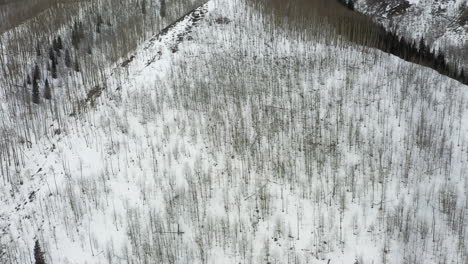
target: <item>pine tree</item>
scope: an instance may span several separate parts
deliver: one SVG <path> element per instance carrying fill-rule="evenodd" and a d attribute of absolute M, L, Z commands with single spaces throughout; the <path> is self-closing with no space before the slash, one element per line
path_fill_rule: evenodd
<path fill-rule="evenodd" d="M 44 89 L 44 93 L 43 95 L 45 99 L 50 100 L 52 96 L 51 93 L 51 89 L 49 84 L 48 79 L 46 79 Z"/>
<path fill-rule="evenodd" d="M 96 24 L 99 25 L 103 24 L 104 22 L 104 20 L 103 20 L 101 15 L 99 13 L 96 20 Z"/>
<path fill-rule="evenodd" d="M 78 34 L 80 41 L 85 37 L 85 35 L 84 26 L 82 22 L 80 21 L 78 25 L 79 25 L 78 30 Z"/>
<path fill-rule="evenodd" d="M 71 38 L 71 42 L 73 47 L 76 49 L 78 45 L 77 34 L 75 30 L 73 29 L 72 28 Z"/>
<path fill-rule="evenodd" d="M 57 63 L 52 62 L 51 69 L 51 74 L 53 79 L 57 79 Z"/>
<path fill-rule="evenodd" d="M 54 62 L 55 60 L 55 56 L 53 48 L 51 47 L 49 50 L 49 59 Z"/>
<path fill-rule="evenodd" d="M 72 45 L 76 50 L 79 46 L 81 36 L 80 33 L 80 29 L 77 21 L 75 21 L 72 29 L 72 33 L 71 35 L 72 41 Z"/>
<path fill-rule="evenodd" d="M 166 17 L 166 4 L 165 0 L 161 0 L 160 4 L 161 4 L 160 16 L 163 18 Z"/>
<path fill-rule="evenodd" d="M 442 71 L 445 72 L 446 70 L 445 57 L 441 49 L 439 47 L 437 58 L 436 57 L 437 65 L 437 69 Z"/>
<path fill-rule="evenodd" d="M 347 4 L 346 0 L 338 0 L 339 3 L 344 6 L 347 6 Z"/>
<path fill-rule="evenodd" d="M 57 41 L 57 46 L 58 50 L 62 50 L 63 48 L 63 43 L 61 37 L 62 36 L 58 36 Z"/>
<path fill-rule="evenodd" d="M 353 0 L 348 0 L 347 6 L 348 8 L 349 9 L 353 11 L 355 10 L 354 4 Z"/>
<path fill-rule="evenodd" d="M 39 68 L 37 64 L 35 64 L 33 75 L 33 79 L 35 80 L 39 80 L 41 79 L 40 76 L 40 72 Z"/>
<path fill-rule="evenodd" d="M 464 73 L 463 72 L 464 80 L 462 80 L 463 83 L 467 85 L 468 85 L 468 74 Z"/>
<path fill-rule="evenodd" d="M 26 82 L 23 82 L 23 87 L 22 87 L 23 89 L 22 91 L 23 99 L 26 103 L 29 97 L 29 95 L 28 88 Z"/>
<path fill-rule="evenodd" d="M 41 52 L 39 43 L 37 43 L 36 48 L 36 56 L 39 57 L 41 56 Z"/>
<path fill-rule="evenodd" d="M 146 0 L 143 0 L 142 2 L 141 11 L 143 15 L 146 15 Z"/>
<path fill-rule="evenodd" d="M 65 66 L 69 68 L 71 67 L 71 59 L 69 50 L 67 49 L 65 52 L 65 59 L 64 57 Z"/>
<path fill-rule="evenodd" d="M 408 49 L 409 45 L 403 37 L 400 37 L 399 44 L 401 57 L 406 60 L 408 60 L 409 56 L 408 58 L 409 51 Z"/>
<path fill-rule="evenodd" d="M 39 104 L 40 100 L 39 95 L 39 87 L 37 79 L 33 79 L 33 83 L 32 96 L 32 102 L 36 104 Z"/>
<path fill-rule="evenodd" d="M 45 264 L 45 262 L 44 253 L 42 251 L 38 240 L 36 240 L 34 248 L 34 254 L 35 264 Z"/>
<path fill-rule="evenodd" d="M 80 72 L 80 66 L 77 58 L 75 61 L 74 69 L 76 72 Z"/>
<path fill-rule="evenodd" d="M 428 48 L 426 45 L 425 41 L 423 37 L 421 37 L 419 44 L 419 55 L 420 61 L 421 63 L 425 63 L 427 58 Z"/>
<path fill-rule="evenodd" d="M 97 34 L 101 33 L 101 25 L 103 24 L 103 20 L 101 15 L 99 13 L 96 20 L 96 33 L 99 33 Z"/>
<path fill-rule="evenodd" d="M 426 50 L 426 46 L 425 41 L 423 37 L 420 38 L 419 47 L 419 51 L 421 52 L 425 52 Z"/>
<path fill-rule="evenodd" d="M 59 50 L 58 45 L 57 37 L 56 39 L 55 37 L 52 44 L 53 50 L 58 51 Z"/>

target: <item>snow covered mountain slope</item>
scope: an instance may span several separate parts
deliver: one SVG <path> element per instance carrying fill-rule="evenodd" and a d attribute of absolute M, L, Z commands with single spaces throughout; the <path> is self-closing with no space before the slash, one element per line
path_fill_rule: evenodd
<path fill-rule="evenodd" d="M 112 69 L 105 88 L 73 116 L 63 117 L 60 121 L 44 118 L 44 130 L 59 131 L 42 138 L 20 154 L 28 160 L 24 165 L 10 166 L 10 176 L 0 188 L 1 260 L 5 263 L 34 263 L 32 249 L 36 238 L 42 246 L 48 263 L 463 263 L 468 262 L 468 183 L 467 178 L 468 150 L 468 92 L 466 87 L 427 68 L 405 62 L 382 52 L 341 42 L 331 43 L 320 38 L 309 40 L 272 26 L 267 15 L 250 8 L 242 0 L 212 0 L 161 36 L 153 38 L 137 49 L 131 58 Z M 48 105 L 35 106 L 35 111 L 48 111 Z"/>
<path fill-rule="evenodd" d="M 418 40 L 422 37 L 435 48 L 441 47 L 443 49 L 448 51 L 448 55 L 457 60 L 462 59 L 462 63 L 466 66 L 468 65 L 468 2 L 465 0 L 398 0 L 357 0 L 356 8 L 360 11 L 370 15 L 390 29 L 397 29 L 404 36 Z"/>

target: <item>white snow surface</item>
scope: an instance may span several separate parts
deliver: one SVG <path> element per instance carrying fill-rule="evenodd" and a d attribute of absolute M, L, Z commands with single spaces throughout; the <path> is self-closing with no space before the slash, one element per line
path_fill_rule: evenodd
<path fill-rule="evenodd" d="M 257 12 L 238 0 L 213 0 L 199 10 L 207 10 L 206 16 L 192 29 L 189 18 L 180 22 L 165 35 L 148 41 L 137 50 L 127 67 L 116 66 L 110 70 L 107 88 L 95 108 L 65 120 L 67 129 L 58 135 L 42 139 L 25 151 L 26 165 L 11 172 L 22 182 L 0 186 L 0 227 L 3 252 L 0 258 L 4 263 L 34 263 L 32 249 L 36 238 L 44 246 L 47 263 L 368 263 L 441 263 L 462 263 L 467 260 L 468 238 L 466 233 L 467 217 L 468 110 L 465 105 L 468 100 L 467 87 L 423 67 L 408 63 L 378 51 L 353 46 L 335 47 L 318 41 L 304 41 L 282 31 L 271 37 L 271 28 Z M 216 24 L 218 17 L 228 17 L 230 24 Z M 190 31 L 178 45 L 175 38 Z M 59 128 L 58 123 L 50 121 L 51 129 Z M 177 44 L 177 52 L 170 51 Z"/>

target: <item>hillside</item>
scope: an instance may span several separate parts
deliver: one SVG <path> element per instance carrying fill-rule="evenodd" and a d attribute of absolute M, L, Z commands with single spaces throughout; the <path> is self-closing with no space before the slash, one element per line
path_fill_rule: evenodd
<path fill-rule="evenodd" d="M 31 118 L 20 123 L 16 120 L 15 101 L 2 93 L 2 143 L 12 147 L 0 152 L 1 181 L 0 193 L 0 263 L 34 264 L 33 249 L 36 239 L 42 247 L 47 263 L 282 263 L 468 263 L 468 126 L 468 87 L 437 72 L 369 47 L 360 46 L 337 34 L 325 19 L 308 31 L 292 31 L 287 17 L 275 18 L 253 0 L 211 0 L 160 34 L 154 35 L 123 58 L 99 69 L 103 76 L 98 86 L 88 87 L 78 74 L 70 74 L 65 81 L 55 81 L 52 100 L 28 105 Z"/>
<path fill-rule="evenodd" d="M 441 48 L 448 51 L 448 53 L 453 60 L 459 61 L 466 66 L 468 65 L 468 2 L 465 0 L 449 0 L 445 1 L 433 0 L 386 0 L 382 1 L 374 0 L 356 0 L 356 6 L 357 10 L 370 15 L 390 29 L 395 29 L 402 35 L 417 40 L 422 37 L 434 48 Z"/>

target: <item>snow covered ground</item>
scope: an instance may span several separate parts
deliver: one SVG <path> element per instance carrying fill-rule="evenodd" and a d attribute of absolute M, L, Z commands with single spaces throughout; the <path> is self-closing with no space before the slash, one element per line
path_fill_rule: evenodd
<path fill-rule="evenodd" d="M 24 166 L 11 167 L 11 179 L 0 187 L 0 260 L 6 263 L 33 263 L 32 248 L 37 238 L 43 246 L 48 263 L 386 263 L 466 263 L 468 259 L 468 175 L 468 93 L 466 87 L 427 68 L 405 62 L 382 52 L 352 45 L 333 45 L 320 39 L 306 41 L 289 32 L 284 32 L 269 24 L 268 17 L 250 8 L 242 0 L 212 0 L 161 36 L 153 38 L 137 49 L 129 61 L 109 69 L 108 83 L 94 106 L 89 103 L 83 111 L 59 121 L 46 121 L 45 130 L 59 131 L 34 143 L 21 154 L 27 161 Z"/>

